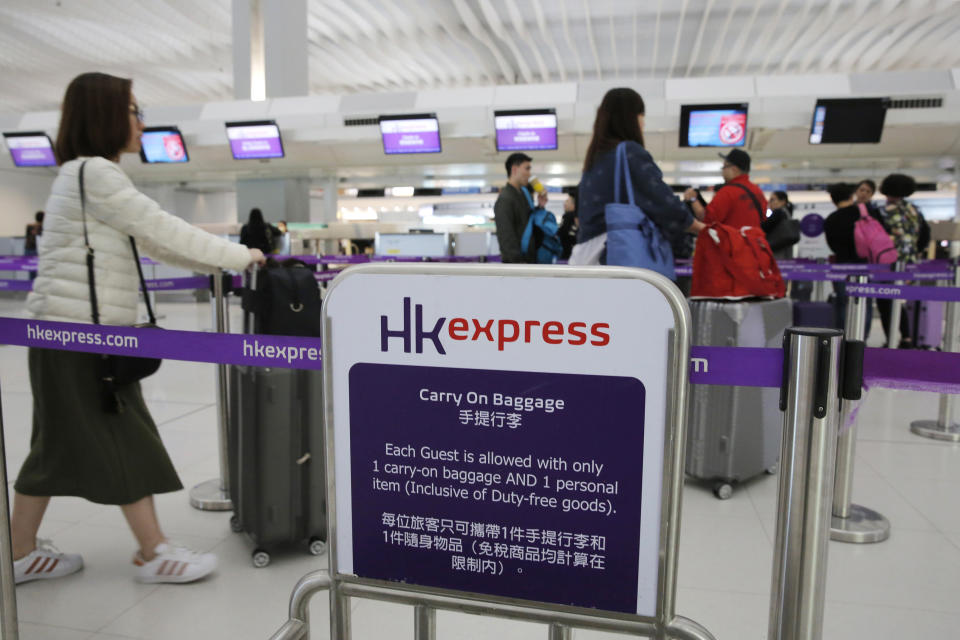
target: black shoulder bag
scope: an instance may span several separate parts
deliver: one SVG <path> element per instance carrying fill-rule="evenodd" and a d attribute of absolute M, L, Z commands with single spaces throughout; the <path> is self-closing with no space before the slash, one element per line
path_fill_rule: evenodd
<path fill-rule="evenodd" d="M 768 243 L 773 251 L 777 251 L 792 246 L 800 241 L 800 222 L 791 218 L 785 218 L 774 227 L 765 233 Z M 758 212 L 761 223 L 760 227 L 761 229 L 764 218 L 764 213 L 759 202 L 753 193 L 744 184 L 734 183 L 732 186 L 738 187 L 745 191 L 750 198 Z"/>
<path fill-rule="evenodd" d="M 117 355 L 102 354 L 98 374 L 102 384 L 104 410 L 120 414 L 124 408 L 117 392 L 123 387 L 129 385 L 155 373 L 160 367 L 162 359 Z M 79 168 L 79 187 L 85 247 L 92 320 L 94 324 L 100 325 L 99 311 L 95 284 L 95 276 L 94 263 L 95 253 L 89 241 L 85 212 L 84 161 Z M 156 320 L 149 297 L 141 266 L 138 252 L 134 238 L 129 236 L 132 252 L 136 265 L 140 283 L 145 299 L 149 322 L 133 326 L 157 328 Z"/>

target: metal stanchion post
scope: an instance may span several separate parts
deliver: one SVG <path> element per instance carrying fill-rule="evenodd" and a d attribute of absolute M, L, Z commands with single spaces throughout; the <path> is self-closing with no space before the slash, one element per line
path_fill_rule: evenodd
<path fill-rule="evenodd" d="M 854 423 L 844 430 L 853 410 L 853 405 L 850 401 L 842 403 L 841 418 L 841 432 L 838 439 L 837 447 L 836 476 L 834 490 L 831 529 L 831 538 L 836 541 L 855 543 L 871 543 L 886 540 L 890 534 L 890 523 L 884 516 L 870 509 L 852 503 L 852 495 L 857 427 Z M 845 337 L 847 341 L 862 342 L 865 336 L 866 310 L 870 302 L 869 298 L 849 297 L 845 322 Z M 861 275 L 848 277 L 848 284 L 865 284 L 869 277 Z"/>
<path fill-rule="evenodd" d="M 955 419 L 954 404 L 954 396 L 950 394 L 942 394 L 940 399 L 938 420 L 919 420 L 911 423 L 910 429 L 914 434 L 928 438 L 953 442 L 960 442 L 960 423 Z M 960 303 L 950 301 L 946 306 L 944 350 L 953 353 L 960 351 Z M 960 287 L 960 264 L 955 260 L 953 286 Z"/>
<path fill-rule="evenodd" d="M 570 627 L 560 624 L 554 623 L 549 626 L 548 640 L 573 640 L 573 631 Z"/>
<path fill-rule="evenodd" d="M 13 567 L 13 559 L 9 501 L 7 488 L 8 482 L 6 464 L 5 440 L 3 432 L 2 411 L 0 411 L 0 481 L 5 490 L 0 491 L 0 553 L 0 635 L 5 640 L 18 640 L 18 617 L 15 581 Z"/>
<path fill-rule="evenodd" d="M 887 338 L 887 348 L 895 349 L 899 347 L 901 318 L 903 310 L 904 301 L 900 299 L 891 300 L 891 310 L 889 324 L 889 330 Z M 894 271 L 902 273 L 905 269 L 905 262 L 901 260 L 896 262 L 894 266 Z M 895 281 L 896 285 L 902 284 L 902 281 Z"/>
<path fill-rule="evenodd" d="M 820 640 L 824 603 L 830 516 L 833 487 L 838 423 L 838 364 L 842 341 L 842 332 L 833 329 L 789 328 L 785 331 L 784 380 L 781 392 L 781 409 L 785 410 L 769 630 L 769 640 Z"/>
<path fill-rule="evenodd" d="M 415 640 L 436 640 L 436 609 L 426 605 L 416 605 L 414 608 L 415 619 L 414 620 L 414 636 Z"/>
<path fill-rule="evenodd" d="M 198 484 L 190 490 L 190 503 L 196 509 L 210 511 L 227 511 L 233 508 L 230 496 L 230 484 L 228 442 L 229 419 L 228 412 L 229 403 L 228 392 L 228 372 L 227 365 L 218 364 L 216 368 L 218 433 L 220 460 L 220 477 Z M 223 276 L 222 272 L 213 276 L 215 326 L 218 333 L 228 332 L 228 311 L 223 289 Z"/>

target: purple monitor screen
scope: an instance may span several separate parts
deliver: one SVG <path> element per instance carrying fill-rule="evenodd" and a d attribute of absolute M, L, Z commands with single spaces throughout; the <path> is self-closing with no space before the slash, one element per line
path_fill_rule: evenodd
<path fill-rule="evenodd" d="M 384 150 L 388 154 L 441 153 L 441 144 L 438 119 L 431 115 L 410 117 L 395 117 L 381 116 L 380 125 Z"/>
<path fill-rule="evenodd" d="M 227 123 L 227 133 L 234 159 L 259 159 L 280 158 L 285 157 L 279 128 L 274 122 L 270 121 L 262 122 L 245 122 Z"/>
<path fill-rule="evenodd" d="M 5 141 L 9 149 L 15 166 L 20 167 L 35 167 L 56 166 L 56 161 L 50 138 L 42 132 L 15 134 L 4 134 Z"/>
<path fill-rule="evenodd" d="M 555 112 L 551 111 L 509 112 L 495 112 L 496 142 L 498 151 L 547 150 L 557 149 L 557 118 Z"/>

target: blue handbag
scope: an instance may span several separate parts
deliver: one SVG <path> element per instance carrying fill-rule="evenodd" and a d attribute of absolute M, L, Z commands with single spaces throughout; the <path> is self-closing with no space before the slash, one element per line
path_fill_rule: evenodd
<path fill-rule="evenodd" d="M 606 265 L 637 267 L 653 270 L 673 280 L 676 279 L 672 249 L 656 225 L 635 202 L 634 192 L 628 164 L 625 143 L 621 142 L 617 147 L 614 181 L 614 202 L 606 204 L 604 210 L 607 234 L 606 249 Z M 620 202 L 620 192 L 623 187 L 627 192 L 627 203 Z"/>

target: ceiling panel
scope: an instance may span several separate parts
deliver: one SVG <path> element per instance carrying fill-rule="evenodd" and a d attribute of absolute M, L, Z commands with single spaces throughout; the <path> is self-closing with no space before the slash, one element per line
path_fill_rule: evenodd
<path fill-rule="evenodd" d="M 633 83 L 652 78 L 701 78 L 706 76 L 835 74 L 948 69 L 960 66 L 960 0 L 682 0 L 678 2 L 626 0 L 308 0 L 309 82 L 311 93 L 339 95 L 373 91 L 396 92 L 478 86 L 578 82 Z M 55 109 L 70 78 L 85 71 L 99 70 L 135 78 L 138 97 L 145 106 L 179 105 L 233 98 L 231 0 L 83 0 L 5 0 L 0 5 L 0 63 L 5 81 L 0 85 L 0 113 Z M 919 74 L 917 82 L 934 76 Z"/>

